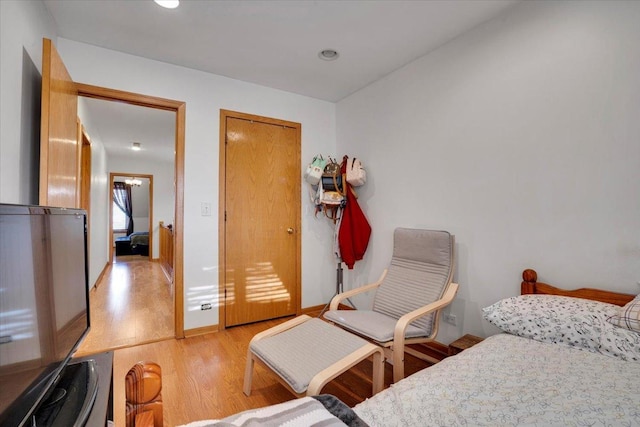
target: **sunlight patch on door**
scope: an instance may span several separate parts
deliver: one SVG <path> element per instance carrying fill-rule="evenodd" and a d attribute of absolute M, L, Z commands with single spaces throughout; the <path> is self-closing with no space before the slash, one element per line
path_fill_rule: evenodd
<path fill-rule="evenodd" d="M 276 272 L 271 262 L 261 262 L 247 268 L 244 272 L 244 280 L 239 280 L 227 283 L 226 304 L 232 304 L 238 298 L 244 299 L 246 302 L 259 303 L 288 302 L 292 300 L 290 293 Z M 227 271 L 228 277 L 234 277 L 236 271 L 232 269 Z M 236 285 L 240 285 L 244 282 L 245 285 L 243 290 L 236 289 Z M 244 298 L 240 296 L 244 293 Z"/>
<path fill-rule="evenodd" d="M 291 296 L 276 272 L 271 262 L 258 263 L 253 267 L 246 268 L 246 301 L 251 302 L 265 303 L 274 302 L 285 302 L 291 300 Z"/>

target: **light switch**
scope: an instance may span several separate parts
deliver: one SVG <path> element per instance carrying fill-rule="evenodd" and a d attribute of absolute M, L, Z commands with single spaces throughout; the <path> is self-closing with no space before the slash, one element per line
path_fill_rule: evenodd
<path fill-rule="evenodd" d="M 211 203 L 209 202 L 201 202 L 201 216 L 211 216 Z"/>

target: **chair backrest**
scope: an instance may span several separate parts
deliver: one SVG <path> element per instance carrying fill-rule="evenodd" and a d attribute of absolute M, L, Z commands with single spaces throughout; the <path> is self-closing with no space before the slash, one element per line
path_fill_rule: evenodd
<path fill-rule="evenodd" d="M 386 276 L 376 293 L 373 305 L 373 310 L 398 319 L 405 314 L 439 299 L 443 294 L 448 284 L 452 281 L 454 266 L 454 236 L 446 231 L 438 231 L 418 229 L 397 228 L 394 232 L 394 246 L 392 259 Z M 431 334 L 436 319 L 433 313 L 417 320 L 413 325 L 425 331 L 426 336 Z"/>

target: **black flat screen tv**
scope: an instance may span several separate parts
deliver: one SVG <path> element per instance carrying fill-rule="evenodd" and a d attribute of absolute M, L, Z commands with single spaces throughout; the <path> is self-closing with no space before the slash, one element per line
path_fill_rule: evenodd
<path fill-rule="evenodd" d="M 60 375 L 89 328 L 88 271 L 86 240 L 86 214 L 84 210 L 0 204 L 0 426 L 13 426 L 30 425 L 35 410 L 52 392 Z"/>

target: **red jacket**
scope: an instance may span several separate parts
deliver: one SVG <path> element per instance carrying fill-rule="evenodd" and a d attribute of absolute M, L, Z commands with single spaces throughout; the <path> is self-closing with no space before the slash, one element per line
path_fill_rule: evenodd
<path fill-rule="evenodd" d="M 357 201 L 357 199 L 350 184 L 347 184 L 343 174 L 343 180 L 346 191 L 346 204 L 343 209 L 340 227 L 338 234 L 338 240 L 342 261 L 346 264 L 349 269 L 352 269 L 356 261 L 362 260 L 367 248 L 371 233 L 371 228 Z"/>

